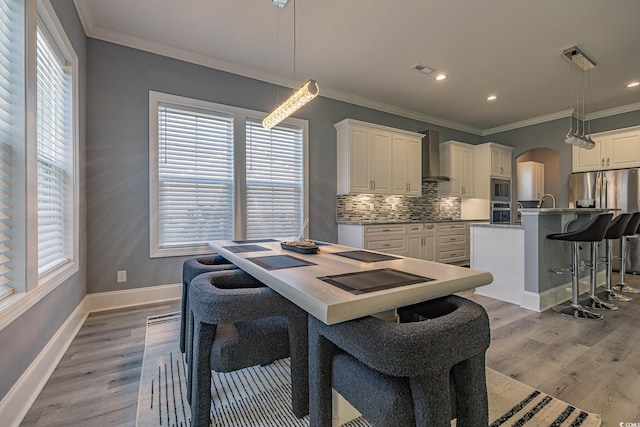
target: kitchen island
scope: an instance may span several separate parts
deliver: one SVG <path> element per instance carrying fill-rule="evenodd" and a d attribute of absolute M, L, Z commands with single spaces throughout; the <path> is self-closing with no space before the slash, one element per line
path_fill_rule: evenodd
<path fill-rule="evenodd" d="M 520 209 L 522 224 L 470 224 L 471 256 L 470 268 L 490 271 L 494 277 L 493 284 L 476 289 L 477 294 L 517 304 L 524 308 L 540 312 L 566 301 L 571 298 L 571 274 L 558 274 L 552 270 L 567 269 L 571 263 L 571 244 L 567 242 L 547 239 L 546 235 L 565 231 L 566 224 L 575 219 L 585 221 L 610 209 L 576 208 L 542 208 L 540 209 Z M 580 283 L 580 293 L 588 289 L 588 271 L 584 270 Z M 580 255 L 582 261 L 589 256 L 589 245 L 583 245 Z M 599 284 L 604 282 L 603 264 L 600 265 Z"/>

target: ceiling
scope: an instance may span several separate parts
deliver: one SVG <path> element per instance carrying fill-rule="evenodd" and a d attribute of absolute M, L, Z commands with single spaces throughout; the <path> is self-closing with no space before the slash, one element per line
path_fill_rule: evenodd
<path fill-rule="evenodd" d="M 626 83 L 640 80 L 640 0 L 482 0 L 411 0 L 389 1 L 351 0 L 291 0 L 283 10 L 264 0 L 74 0 L 87 34 L 92 37 L 185 60 L 290 87 L 312 78 L 318 81 L 321 95 L 383 110 L 481 135 L 562 117 L 568 117 L 571 62 L 561 54 L 566 48 L 577 46 L 598 65 L 590 73 L 590 105 L 591 117 L 640 109 L 640 87 L 628 89 Z M 449 76 L 444 81 L 435 81 L 435 74 L 425 75 L 409 68 L 419 62 Z M 494 93 L 498 98 L 490 103 L 485 97 Z M 294 69 L 294 15 L 296 24 Z"/>

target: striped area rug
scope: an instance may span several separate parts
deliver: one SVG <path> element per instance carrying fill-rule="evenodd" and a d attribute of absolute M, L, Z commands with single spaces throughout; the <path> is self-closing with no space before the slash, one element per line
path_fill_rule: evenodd
<path fill-rule="evenodd" d="M 290 410 L 290 370 L 288 358 L 263 367 L 253 367 L 226 374 L 212 373 L 212 427 L 266 427 L 309 426 L 308 417 L 297 419 Z M 186 399 L 185 362 L 178 345 L 180 313 L 171 313 L 148 318 L 138 404 L 136 425 L 140 427 L 162 426 L 173 427 L 191 427 L 189 405 Z M 487 385 L 489 396 L 490 427 L 508 426 L 545 427 L 597 427 L 601 425 L 600 417 L 574 407 L 491 369 L 487 368 Z M 362 417 L 343 425 L 347 427 L 366 427 L 370 426 Z"/>

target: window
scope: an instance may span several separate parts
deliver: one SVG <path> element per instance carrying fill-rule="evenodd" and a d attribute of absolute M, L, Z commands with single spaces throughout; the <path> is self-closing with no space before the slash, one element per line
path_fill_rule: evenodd
<path fill-rule="evenodd" d="M 36 35 L 36 92 L 37 96 L 36 115 L 37 201 L 38 220 L 37 265 L 39 284 L 48 283 L 52 278 L 60 279 L 64 272 L 69 270 L 78 271 L 75 263 L 77 247 L 77 204 L 76 161 L 74 80 L 75 62 L 70 53 L 71 49 L 62 40 L 60 36 L 51 25 L 46 25 L 44 20 L 38 19 Z"/>
<path fill-rule="evenodd" d="M 233 235 L 233 116 L 225 113 L 212 112 L 163 103 L 158 106 L 159 161 L 158 165 L 159 219 L 159 248 L 206 245 L 211 240 L 231 239 Z"/>
<path fill-rule="evenodd" d="M 303 165 L 303 137 L 302 128 L 282 125 L 269 130 L 262 128 L 261 120 L 250 119 L 246 120 L 246 154 L 247 162 L 246 166 L 247 238 L 261 238 L 292 235 L 293 230 L 292 222 L 299 229 L 304 220 L 303 181 L 304 174 Z"/>
<path fill-rule="evenodd" d="M 294 236 L 302 226 L 307 207 L 306 159 L 307 121 L 290 119 L 270 131 L 261 127 L 263 113 L 150 91 L 150 252 L 152 257 L 186 255 L 210 252 L 208 242 L 214 240 Z"/>
<path fill-rule="evenodd" d="M 0 300 L 13 292 L 12 281 L 12 249 L 13 245 L 11 231 L 12 208 L 13 202 L 11 198 L 12 184 L 11 178 L 12 154 L 12 146 L 16 144 L 20 132 L 15 129 L 23 122 L 17 123 L 20 109 L 22 92 L 20 87 L 23 83 L 23 72 L 21 57 L 24 52 L 21 34 L 20 15 L 21 10 L 16 2 L 9 0 L 0 0 Z"/>

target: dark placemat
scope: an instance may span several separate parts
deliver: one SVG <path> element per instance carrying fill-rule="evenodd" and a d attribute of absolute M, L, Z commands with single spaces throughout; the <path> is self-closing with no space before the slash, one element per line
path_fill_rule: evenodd
<path fill-rule="evenodd" d="M 289 268 L 300 267 L 311 265 L 316 265 L 318 264 L 301 259 L 292 256 L 286 255 L 275 255 L 273 256 L 268 256 L 248 258 L 246 259 L 252 262 L 267 270 L 272 270 Z"/>
<path fill-rule="evenodd" d="M 238 240 L 233 240 L 234 243 L 241 244 L 256 243 L 273 242 L 277 242 L 278 240 L 266 238 L 262 239 L 258 239 Z"/>
<path fill-rule="evenodd" d="M 354 250 L 356 251 L 336 252 L 332 253 L 335 255 L 341 256 L 359 261 L 368 263 L 375 262 L 394 260 L 400 258 L 393 256 L 389 255 L 370 252 L 362 250 Z"/>
<path fill-rule="evenodd" d="M 248 252 L 269 251 L 270 249 L 258 245 L 252 244 L 247 244 L 249 245 L 231 246 L 223 246 L 223 248 L 235 253 Z"/>
<path fill-rule="evenodd" d="M 419 283 L 433 281 L 435 279 L 404 272 L 389 268 L 380 269 L 335 275 L 320 277 L 317 278 L 356 295 L 404 286 Z"/>

